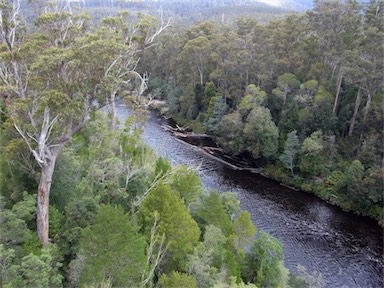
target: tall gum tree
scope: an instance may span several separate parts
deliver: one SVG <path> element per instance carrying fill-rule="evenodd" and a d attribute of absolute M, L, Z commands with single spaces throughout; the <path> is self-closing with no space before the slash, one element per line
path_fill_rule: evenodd
<path fill-rule="evenodd" d="M 140 84 L 135 94 L 140 98 L 147 87 L 148 78 L 146 72 L 142 75 L 135 70 L 140 60 L 143 51 L 155 45 L 155 39 L 166 29 L 172 24 L 171 18 L 165 21 L 161 13 L 160 24 L 157 18 L 147 15 L 140 14 L 137 18 L 127 12 L 123 12 L 115 17 L 109 17 L 102 19 L 101 25 L 109 35 L 115 35 L 115 40 L 116 56 L 105 72 L 105 80 L 101 86 L 105 90 L 106 98 L 111 116 L 111 128 L 115 130 L 116 106 L 116 102 L 127 94 L 121 92 L 134 89 L 134 79 L 138 79 Z M 132 19 L 135 19 L 135 23 L 132 25 Z"/>
<path fill-rule="evenodd" d="M 105 105 L 105 85 L 108 85 L 109 77 L 114 76 L 121 71 L 130 71 L 121 81 L 127 81 L 128 77 L 144 78 L 134 70 L 136 66 L 125 66 L 122 60 L 122 50 L 135 49 L 135 52 L 150 46 L 161 29 L 147 29 L 149 25 L 139 19 L 139 24 L 131 22 L 131 33 L 136 33 L 137 45 L 123 45 L 120 36 L 109 27 L 101 27 L 91 32 L 88 15 L 76 15 L 61 9 L 42 14 L 35 20 L 36 30 L 32 33 L 19 33 L 23 28 L 18 1 L 1 3 L 1 35 L 0 92 L 7 106 L 8 122 L 14 127 L 29 149 L 39 167 L 37 202 L 37 231 L 40 241 L 45 245 L 49 243 L 48 232 L 49 227 L 48 212 L 51 183 L 57 159 L 63 148 L 84 125 L 90 118 L 93 111 Z M 131 61 L 137 62 L 138 58 Z M 117 87 L 123 88 L 124 84 Z"/>
<path fill-rule="evenodd" d="M 384 29 L 382 24 L 384 20 L 384 1 L 371 1 L 363 7 L 365 13 L 361 21 L 361 28 L 355 40 L 357 44 L 347 55 L 348 64 L 347 75 L 349 81 L 358 87 L 355 100 L 355 106 L 350 123 L 348 135 L 351 137 L 355 128 L 355 124 L 360 105 L 363 99 L 365 100 L 365 106 L 363 116 L 363 122 L 366 122 L 370 109 L 373 97 L 377 94 L 383 91 L 383 64 L 384 50 L 382 46 L 376 43 L 381 43 L 384 36 Z"/>
<path fill-rule="evenodd" d="M 355 35 L 359 25 L 360 19 L 358 2 L 354 0 L 340 1 L 325 0 L 321 1 L 315 1 L 315 7 L 309 14 L 310 24 L 318 31 L 319 45 L 322 50 L 325 63 L 330 67 L 331 71 L 332 79 L 336 78 L 334 93 L 335 97 L 332 113 L 335 117 L 339 108 L 342 86 L 343 81 L 346 75 L 346 70 L 348 65 L 347 56 L 348 50 L 352 49 L 356 46 Z"/>
<path fill-rule="evenodd" d="M 18 57 L 25 60 L 27 66 L 25 75 L 28 75 L 25 97 L 12 97 L 9 101 L 10 120 L 29 148 L 40 168 L 40 172 L 37 199 L 37 233 L 43 245 L 49 243 L 48 234 L 49 221 L 48 217 L 50 189 L 56 161 L 66 143 L 70 141 L 73 135 L 81 129 L 90 116 L 94 102 L 98 97 L 97 85 L 103 77 L 102 72 L 106 59 L 99 59 L 98 63 L 93 60 L 98 50 L 105 49 L 101 55 L 111 55 L 106 44 L 103 48 L 103 41 L 96 35 L 83 35 L 84 23 L 76 27 L 72 21 L 67 20 L 73 16 L 62 11 L 61 15 L 48 13 L 41 16 L 36 22 L 38 26 L 38 33 L 26 36 Z M 66 38 L 56 39 L 62 32 L 55 29 L 44 29 L 48 27 L 54 27 L 57 22 L 69 27 L 65 29 L 72 32 Z M 35 47 L 39 47 L 38 52 Z"/>

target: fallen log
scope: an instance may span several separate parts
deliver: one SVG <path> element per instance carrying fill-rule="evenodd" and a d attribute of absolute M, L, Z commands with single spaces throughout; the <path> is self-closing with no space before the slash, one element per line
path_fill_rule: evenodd
<path fill-rule="evenodd" d="M 256 173 L 259 174 L 261 173 L 261 169 L 255 168 L 251 168 L 239 167 L 224 160 L 208 152 L 209 151 L 211 147 L 198 147 L 182 140 L 177 138 L 173 138 L 177 141 L 185 145 L 189 146 L 193 149 L 200 152 L 221 163 L 233 169 L 233 170 L 248 171 L 252 173 Z"/>

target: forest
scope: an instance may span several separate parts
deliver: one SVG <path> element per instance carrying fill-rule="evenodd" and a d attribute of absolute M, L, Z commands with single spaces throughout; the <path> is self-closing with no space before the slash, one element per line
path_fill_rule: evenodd
<path fill-rule="evenodd" d="M 305 14 L 295 14 L 261 25 L 255 19 L 241 18 L 235 23 L 203 22 L 187 27 L 161 17 L 123 11 L 99 20 L 81 11 L 73 11 L 68 3 L 33 2 L 34 13 L 24 14 L 19 1 L 5 0 L 0 3 L 0 114 L 0 287 L 323 287 L 322 277 L 299 266 L 300 276 L 294 276 L 285 266 L 282 244 L 266 232 L 256 230 L 248 211 L 242 211 L 236 193 L 205 191 L 196 170 L 185 166 L 172 167 L 168 160 L 157 156 L 140 138 L 149 112 L 145 109 L 153 99 L 166 101 L 163 111 L 180 123 L 213 136 L 225 153 L 253 160 L 271 178 L 313 193 L 344 208 L 381 220 L 382 216 L 382 73 L 382 39 L 383 1 L 375 1 L 362 5 L 354 1 L 316 2 L 316 7 Z M 116 118 L 117 101 L 123 101 L 134 111 L 124 124 Z"/>
<path fill-rule="evenodd" d="M 186 29 L 179 29 L 176 25 L 162 34 L 155 49 L 145 51 L 141 69 L 149 74 L 149 93 L 152 97 L 166 101 L 167 105 L 162 111 L 173 117 L 179 124 L 190 128 L 197 132 L 212 135 L 223 152 L 240 159 L 251 160 L 256 167 L 261 167 L 265 175 L 287 185 L 312 193 L 348 211 L 372 217 L 383 226 L 383 78 L 384 5 L 384 1 L 370 1 L 366 3 L 349 0 L 345 1 L 316 1 L 313 9 L 301 14 L 293 13 L 264 25 L 251 18 L 241 18 L 233 25 L 208 21 L 198 23 Z"/>
<path fill-rule="evenodd" d="M 170 21 L 139 13 L 132 14 L 126 11 L 98 20 L 85 13 L 74 13 L 68 3 L 34 3 L 35 14 L 29 13 L 25 18 L 19 1 L 1 1 L 0 85 L 1 106 L 0 153 L 0 287 L 257 287 L 307 287 L 313 282 L 322 284 L 322 279 L 300 267 L 301 277 L 293 276 L 284 265 L 284 257 L 282 244 L 266 232 L 256 230 L 248 211 L 241 211 L 236 194 L 228 192 L 205 191 L 196 169 L 183 166 L 172 167 L 167 159 L 158 157 L 140 138 L 148 115 L 145 92 L 149 75 L 141 71 L 139 66 L 143 64 L 145 51 L 153 49 L 160 35 L 170 28 Z M 124 124 L 116 120 L 116 104 L 123 99 L 133 112 Z"/>

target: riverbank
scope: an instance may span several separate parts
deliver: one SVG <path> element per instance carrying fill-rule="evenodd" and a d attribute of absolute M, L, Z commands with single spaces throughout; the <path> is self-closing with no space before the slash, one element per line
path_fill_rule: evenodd
<path fill-rule="evenodd" d="M 198 147 L 193 149 L 163 129 L 162 126 L 171 125 L 173 121 L 167 117 L 163 117 L 152 111 L 146 124 L 143 128 L 142 140 L 155 150 L 157 155 L 169 159 L 172 166 L 184 165 L 197 168 L 204 188 L 208 191 L 214 190 L 220 193 L 230 191 L 236 194 L 241 203 L 241 209 L 250 211 L 252 220 L 258 231 L 266 231 L 282 242 L 284 251 L 286 267 L 297 274 L 297 264 L 307 267 L 308 271 L 321 273 L 326 283 L 326 287 L 382 287 L 382 245 L 383 241 L 382 230 L 377 222 L 367 217 L 363 217 L 344 212 L 340 208 L 329 204 L 312 194 L 299 191 L 293 191 L 280 185 L 276 182 L 255 173 L 233 169 L 199 151 Z M 125 107 L 118 107 L 118 115 L 123 123 L 127 113 Z"/>
<path fill-rule="evenodd" d="M 288 170 L 278 162 L 271 162 L 260 167 L 253 166 L 250 159 L 240 159 L 230 155 L 226 154 L 220 149 L 211 135 L 203 134 L 200 128 L 195 134 L 193 124 L 185 127 L 185 124 L 170 116 L 167 110 L 158 106 L 152 108 L 157 110 L 159 114 L 170 119 L 177 129 L 169 132 L 173 134 L 177 140 L 192 146 L 208 156 L 230 167 L 235 170 L 244 170 L 259 174 L 269 179 L 276 181 L 281 185 L 296 191 L 300 190 L 306 193 L 312 194 L 330 204 L 339 207 L 344 211 L 359 215 L 368 217 L 375 220 L 382 228 L 384 225 L 383 212 L 376 206 L 372 207 L 368 212 L 359 210 L 359 204 L 354 203 L 347 195 L 338 192 L 333 189 L 334 185 L 331 177 L 321 178 L 306 178 L 298 174 L 293 177 Z M 201 143 L 204 141 L 197 141 L 199 137 L 210 138 L 214 145 L 209 145 L 217 148 L 207 147 Z"/>

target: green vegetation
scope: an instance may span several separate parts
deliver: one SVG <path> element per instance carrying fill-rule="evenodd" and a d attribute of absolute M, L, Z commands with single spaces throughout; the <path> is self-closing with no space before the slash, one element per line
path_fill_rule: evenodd
<path fill-rule="evenodd" d="M 108 205 L 101 206 L 97 213 L 95 224 L 87 227 L 82 231 L 82 236 L 79 250 L 77 260 L 83 258 L 84 261 L 81 273 L 80 282 L 83 285 L 97 285 L 107 279 L 111 282 L 112 286 L 121 287 L 125 287 L 134 286 L 140 282 L 141 276 L 145 266 L 145 238 L 136 232 L 138 229 L 133 226 L 128 215 L 124 213 L 123 207 L 119 206 L 114 207 Z"/>
<path fill-rule="evenodd" d="M 372 217 L 383 226 L 383 177 L 383 138 L 383 70 L 384 49 L 378 44 L 383 42 L 384 2 L 380 0 L 359 2 L 350 0 L 326 1 L 316 1 L 313 9 L 304 14 L 292 13 L 281 19 L 262 24 L 251 18 L 241 18 L 231 24 L 208 22 L 200 22 L 183 30 L 177 26 L 165 32 L 159 39 L 157 50 L 145 51 L 146 59 L 154 64 L 146 68 L 155 81 L 150 81 L 148 93 L 154 97 L 167 101 L 169 113 L 178 123 L 212 135 L 225 153 L 253 160 L 255 166 L 263 167 L 263 173 L 274 179 L 312 193 L 346 210 Z M 157 93 L 162 86 L 172 98 Z"/>
<path fill-rule="evenodd" d="M 247 211 L 240 211 L 239 202 L 235 194 L 228 192 L 220 194 L 203 189 L 197 172 L 184 166 L 172 167 L 166 159 L 154 157 L 153 152 L 143 143 L 134 127 L 139 127 L 140 117 L 131 116 L 121 128 L 110 131 L 108 117 L 103 113 L 98 112 L 65 148 L 57 163 L 57 171 L 67 171 L 71 166 L 73 178 L 69 180 L 66 173 L 55 175 L 54 182 L 65 183 L 64 187 L 53 185 L 49 213 L 49 243 L 43 245 L 36 233 L 36 194 L 37 184 L 28 192 L 19 191 L 7 185 L 2 186 L 3 197 L 1 209 L 1 243 L 0 247 L 2 287 L 26 286 L 41 287 L 57 287 L 68 286 L 91 287 L 102 285 L 109 287 L 151 287 L 158 285 L 166 287 L 254 287 L 250 283 L 256 283 L 256 275 L 271 287 L 289 287 L 288 282 L 296 278 L 289 275 L 283 264 L 284 259 L 279 241 L 261 231 L 259 237 Z M 12 171 L 15 179 L 24 178 L 28 183 L 28 175 L 22 170 L 14 170 L 19 164 L 6 154 L 1 171 Z M 249 271 L 250 264 L 262 266 L 265 262 L 269 268 L 265 270 Z M 5 141 L 1 149 L 6 149 L 13 141 Z M 253 246 L 257 247 L 257 257 L 251 256 Z M 263 249 L 274 251 L 276 245 L 280 250 L 276 255 Z M 272 248 L 258 238 L 271 242 Z M 78 161 L 82 165 L 72 165 Z"/>
<path fill-rule="evenodd" d="M 335 16 L 321 5 L 306 15 L 290 15 L 286 19 L 263 26 L 250 19 L 240 19 L 237 27 L 221 27 L 209 22 L 197 24 L 186 31 L 165 30 L 170 24 L 147 15 L 132 15 L 125 12 L 91 23 L 88 15 L 71 13 L 59 6 L 48 6 L 31 24 L 24 21 L 17 3 L 4 0 L 1 4 L 0 85 L 1 135 L 0 182 L 0 287 L 179 287 L 292 287 L 314 283 L 321 287 L 321 277 L 312 276 L 302 268 L 304 278 L 293 277 L 283 265 L 284 257 L 281 244 L 269 234 L 261 231 L 257 234 L 248 212 L 239 210 L 239 202 L 235 194 L 204 190 L 197 172 L 185 166 L 172 167 L 166 159 L 156 157 L 153 151 L 141 141 L 141 133 L 148 113 L 141 109 L 149 75 L 151 96 L 168 100 L 169 110 L 185 121 L 216 136 L 226 151 L 239 155 L 246 153 L 269 164 L 264 171 L 277 179 L 316 193 L 346 208 L 378 218 L 382 216 L 382 195 L 378 192 L 382 186 L 382 176 L 380 144 L 382 133 L 379 119 L 382 111 L 380 88 L 380 51 L 374 45 L 381 36 L 382 2 L 373 2 L 361 9 L 352 2 L 337 3 L 346 16 L 333 25 L 344 25 L 334 42 L 326 42 L 327 37 L 335 37 L 325 25 Z M 135 112 L 123 123 L 116 123 L 116 101 L 124 99 Z M 353 47 L 347 51 L 330 48 L 329 43 Z M 360 22 L 359 38 L 352 36 Z M 366 21 L 359 22 L 363 14 Z"/>
<path fill-rule="evenodd" d="M 60 9 L 46 12 L 35 19 L 33 27 L 25 26 L 18 6 L 5 1 L 1 5 L 2 20 L 1 65 L 1 148 L 0 261 L 0 287 L 153 287 L 159 285 L 163 287 L 255 287 L 251 282 L 256 278 L 247 276 L 250 248 L 259 241 L 249 213 L 239 209 L 239 202 L 235 194 L 228 192 L 220 194 L 214 191 L 205 191 L 197 172 L 185 166 L 172 167 L 167 159 L 159 158 L 141 140 L 141 134 L 148 112 L 140 109 L 146 84 L 146 74 L 138 73 L 138 63 L 144 52 L 168 24 L 158 24 L 155 18 L 144 15 L 132 16 L 126 13 L 102 19 L 96 26 L 91 26 L 87 15 L 76 15 Z M 282 253 L 276 256 L 261 252 L 257 260 L 250 260 L 254 265 L 266 261 L 274 273 L 261 271 L 256 274 L 274 287 L 288 287 L 288 281 L 296 278 L 287 276 Z M 212 121 L 212 127 L 216 126 L 226 111 L 223 97 L 217 97 L 216 108 L 210 108 L 210 98 L 216 88 L 212 85 L 204 90 L 205 100 L 197 100 L 212 115 L 216 115 L 216 122 Z M 202 42 L 191 43 L 188 54 L 201 61 L 201 79 L 204 79 L 204 59 L 200 53 L 209 53 L 209 49 L 203 45 L 209 41 L 203 37 Z M 184 115 L 191 118 L 198 110 L 188 109 L 196 104 L 189 99 L 195 92 L 195 87 L 172 94 L 168 97 L 185 97 Z M 116 123 L 116 101 L 123 99 L 131 105 L 133 113 L 124 123 Z M 266 110 L 264 118 L 276 132 L 270 114 Z M 108 107 L 109 111 L 99 112 L 102 107 Z M 279 242 L 269 235 L 268 241 Z M 273 141 L 277 142 L 277 134 L 273 133 Z"/>

